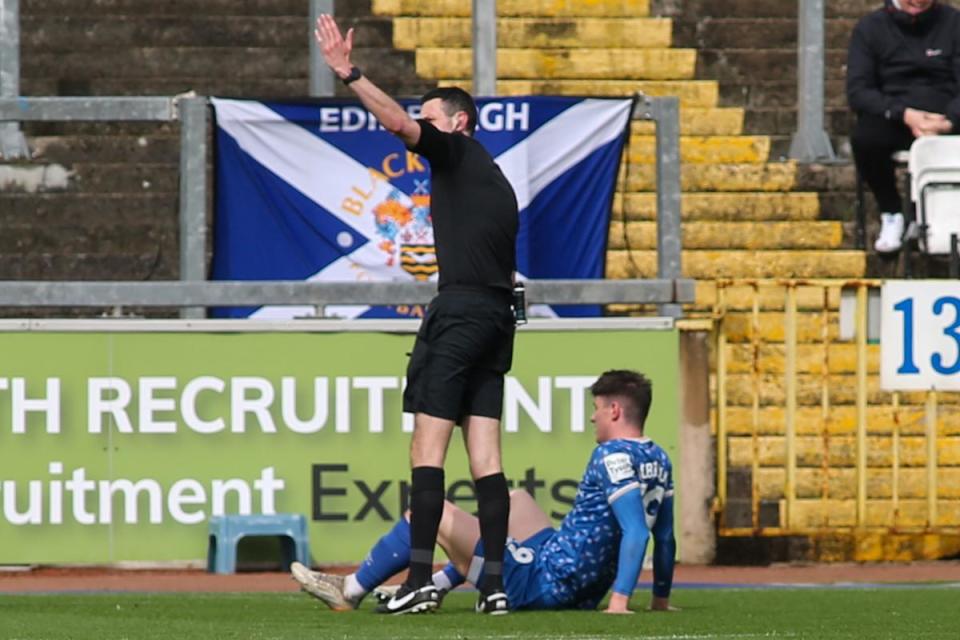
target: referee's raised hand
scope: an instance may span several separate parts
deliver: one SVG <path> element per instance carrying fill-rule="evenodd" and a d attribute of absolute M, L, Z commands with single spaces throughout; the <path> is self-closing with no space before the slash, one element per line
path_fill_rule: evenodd
<path fill-rule="evenodd" d="M 347 32 L 345 37 L 341 35 L 340 29 L 331 15 L 323 13 L 317 20 L 317 25 L 314 33 L 322 52 L 323 57 L 328 66 L 341 78 L 345 78 L 350 74 L 352 67 L 350 56 L 352 50 L 354 29 L 350 28 Z"/>

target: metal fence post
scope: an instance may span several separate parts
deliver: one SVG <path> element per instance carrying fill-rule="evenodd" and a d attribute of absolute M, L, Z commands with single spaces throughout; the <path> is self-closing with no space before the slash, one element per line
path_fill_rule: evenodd
<path fill-rule="evenodd" d="M 798 93 L 797 116 L 798 128 L 792 140 L 789 153 L 791 158 L 806 162 L 821 160 L 833 161 L 836 157 L 829 138 L 824 129 L 824 34 L 825 30 L 824 11 L 824 0 L 800 0 L 798 18 L 799 29 L 798 40 Z"/>
<path fill-rule="evenodd" d="M 679 138 L 679 98 L 671 97 L 648 98 L 646 104 L 641 103 L 637 106 L 644 109 L 647 116 L 655 120 L 656 140 L 656 191 L 657 213 L 657 277 L 663 279 L 680 279 L 682 274 L 681 181 Z M 682 316 L 682 307 L 678 304 L 660 304 L 659 315 L 677 318 Z"/>
<path fill-rule="evenodd" d="M 19 0 L 0 0 L 0 98 L 18 98 L 20 91 L 20 41 Z M 0 157 L 9 160 L 21 158 L 29 158 L 29 148 L 17 122 L 0 122 Z"/>
<path fill-rule="evenodd" d="M 318 19 L 321 14 L 334 14 L 334 0 L 310 0 L 310 15 L 307 33 L 309 41 L 309 96 L 314 97 L 329 97 L 335 95 L 334 75 L 332 71 L 323 61 L 319 45 L 316 40 L 314 30 Z"/>
<path fill-rule="evenodd" d="M 182 98 L 178 104 L 181 124 L 180 185 L 180 281 L 204 281 L 206 277 L 206 226 L 207 174 L 206 167 L 207 145 L 207 99 L 200 97 Z M 184 308 L 180 315 L 185 318 L 203 318 L 205 313 L 201 307 Z"/>
<path fill-rule="evenodd" d="M 475 96 L 491 96 L 496 95 L 497 63 L 497 21 L 496 0 L 473 0 L 473 92 Z"/>

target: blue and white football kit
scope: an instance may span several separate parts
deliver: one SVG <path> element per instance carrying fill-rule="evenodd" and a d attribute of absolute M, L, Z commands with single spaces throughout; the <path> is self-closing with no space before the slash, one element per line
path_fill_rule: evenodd
<path fill-rule="evenodd" d="M 557 530 L 546 528 L 522 542 L 509 540 L 504 560 L 504 580 L 511 609 L 595 608 L 609 589 L 628 596 L 632 594 L 641 570 L 647 542 L 652 531 L 654 542 L 654 596 L 668 597 L 671 589 L 675 554 L 672 465 L 665 451 L 648 438 L 611 440 L 595 447 L 579 486 L 574 505 Z M 483 547 L 478 544 L 478 556 Z"/>

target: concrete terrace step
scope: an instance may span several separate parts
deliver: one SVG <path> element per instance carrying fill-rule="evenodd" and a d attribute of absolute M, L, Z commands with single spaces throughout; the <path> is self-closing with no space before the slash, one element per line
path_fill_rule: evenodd
<path fill-rule="evenodd" d="M 764 45 L 778 48 L 797 45 L 798 23 L 795 15 L 789 18 L 725 17 L 712 17 L 698 26 L 691 23 L 681 21 L 676 30 L 678 43 L 682 46 L 693 46 L 699 49 L 733 49 L 742 48 L 744 44 L 757 40 L 758 33 L 763 33 Z M 825 26 L 825 48 L 830 49 L 845 49 L 849 42 L 849 37 L 858 18 L 830 19 Z"/>
<path fill-rule="evenodd" d="M 668 19 L 650 18 L 500 18 L 497 23 L 497 42 L 499 48 L 574 48 L 663 48 L 672 46 L 672 21 Z M 393 19 L 393 43 L 398 49 L 411 50 L 423 47 L 455 47 L 468 48 L 472 46 L 472 20 L 468 18 L 445 18 L 437 17 L 421 18 L 399 17 Z"/>
<path fill-rule="evenodd" d="M 742 342 L 742 332 L 749 330 L 750 320 L 743 320 L 744 315 L 752 313 L 753 301 L 756 294 L 761 312 L 785 310 L 785 296 L 784 288 L 762 286 L 755 290 L 750 284 L 723 287 L 724 296 L 722 302 L 718 292 L 718 284 L 716 278 L 727 279 L 726 274 L 715 274 L 711 277 L 697 278 L 695 284 L 695 302 L 685 306 L 694 316 L 711 315 L 718 309 L 726 309 L 725 318 L 732 318 L 735 327 L 739 327 L 740 333 L 724 334 L 733 336 L 733 342 Z M 806 336 L 820 337 L 817 328 L 822 321 L 824 305 L 834 317 L 839 306 L 840 294 L 840 283 L 857 281 L 859 277 L 820 278 L 820 280 L 832 280 L 838 283 L 837 288 L 828 288 L 825 297 L 823 288 L 797 285 L 798 331 L 807 330 Z M 615 315 L 648 314 L 650 308 L 634 304 L 608 304 L 609 311 Z M 782 330 L 774 326 L 763 329 L 775 335 L 779 330 L 782 337 Z M 773 280 L 790 277 L 779 276 Z M 806 340 L 812 343 L 819 340 Z"/>
<path fill-rule="evenodd" d="M 756 319 L 751 311 L 739 311 L 727 310 L 724 316 L 724 335 L 728 343 L 746 343 L 751 344 L 754 337 L 766 344 L 785 342 L 787 316 L 784 312 L 765 311 L 757 313 Z M 839 316 L 837 309 L 830 307 L 828 299 L 827 311 L 822 308 L 804 310 L 796 317 L 796 334 L 798 343 L 822 344 L 825 338 L 830 343 L 839 341 Z"/>
<path fill-rule="evenodd" d="M 808 508 L 802 517 L 831 522 L 835 526 L 844 526 L 834 520 L 841 518 L 833 511 L 846 499 L 854 508 L 857 493 L 856 440 L 854 436 L 838 436 L 832 439 L 828 451 L 823 438 L 798 438 L 796 444 L 798 462 L 795 481 L 795 497 L 800 500 L 813 499 L 820 502 L 819 511 Z M 903 524 L 904 515 L 900 513 L 899 501 L 922 500 L 930 488 L 925 467 L 926 456 L 923 438 L 903 438 L 895 453 L 890 438 L 868 437 L 866 445 L 871 454 L 866 471 L 867 498 L 871 501 L 867 520 L 874 523 L 878 520 L 875 501 L 892 498 L 891 466 L 895 455 L 899 457 L 900 474 L 897 487 L 898 505 L 886 504 L 883 519 L 892 518 L 895 511 L 897 521 Z M 786 485 L 785 456 L 786 447 L 783 437 L 761 437 L 756 444 L 756 454 L 762 462 L 756 477 L 758 497 L 762 500 L 782 499 Z M 754 456 L 754 444 L 750 438 L 730 438 L 730 466 L 750 469 Z M 960 468 L 951 468 L 944 465 L 937 471 L 938 496 L 941 500 L 960 497 L 956 487 L 960 479 Z M 949 521 L 954 525 L 960 524 L 960 509 L 948 507 L 940 520 L 945 526 Z M 938 443 L 952 459 L 951 451 L 960 448 L 960 438 L 941 438 Z M 827 498 L 831 506 L 820 501 Z M 849 516 L 854 523 L 852 508 Z"/>
<path fill-rule="evenodd" d="M 857 345 L 851 341 L 831 344 L 827 347 L 821 343 L 809 343 L 797 344 L 796 367 L 797 373 L 816 374 L 823 374 L 826 365 L 826 372 L 855 374 L 857 359 Z M 728 372 L 745 374 L 753 372 L 775 374 L 784 374 L 786 370 L 786 346 L 782 344 L 761 344 L 757 350 L 750 343 L 727 344 Z M 868 370 L 879 370 L 880 354 L 880 346 L 876 344 L 868 344 L 866 358 Z"/>
<path fill-rule="evenodd" d="M 863 522 L 858 521 L 858 501 L 819 498 L 795 501 L 790 518 L 792 530 L 806 531 L 834 529 L 847 530 L 864 527 L 898 530 L 904 532 L 894 535 L 885 532 L 876 536 L 871 535 L 860 538 L 851 548 L 821 551 L 823 561 L 851 561 L 862 562 L 934 560 L 958 555 L 956 544 L 948 541 L 952 536 L 931 536 L 913 531 L 935 528 L 954 528 L 960 525 L 960 503 L 941 500 L 938 507 L 936 523 L 929 520 L 929 508 L 926 499 L 878 500 L 872 496 L 867 502 Z M 882 472 L 889 476 L 891 470 L 887 469 Z"/>
<path fill-rule="evenodd" d="M 681 107 L 708 108 L 717 106 L 719 94 L 719 86 L 715 81 L 693 80 L 682 81 L 622 80 L 550 79 L 552 80 L 497 80 L 497 95 L 506 96 L 539 95 L 603 96 L 631 96 L 639 92 L 655 97 L 664 96 L 678 96 Z M 470 73 L 466 71 L 463 76 L 457 79 L 440 80 L 438 86 L 459 86 L 468 88 L 471 86 Z"/>
<path fill-rule="evenodd" d="M 305 55 L 306 43 L 300 37 L 307 27 L 306 15 L 258 16 L 254 21 L 248 16 L 227 16 L 195 15 L 185 12 L 180 16 L 163 16 L 145 20 L 140 16 L 63 16 L 57 19 L 41 15 L 23 15 L 21 22 L 22 38 L 21 45 L 26 56 L 38 51 L 72 53 L 89 50 L 115 50 L 121 47 L 283 47 L 300 50 Z M 392 47 L 390 23 L 384 18 L 361 20 L 354 25 L 356 41 L 364 47 Z"/>
<path fill-rule="evenodd" d="M 680 111 L 680 131 L 682 135 L 719 136 L 737 136 L 743 134 L 744 116 L 744 110 L 740 108 L 705 108 L 683 107 Z M 634 120 L 631 124 L 631 130 L 633 134 L 646 135 L 655 135 L 655 126 L 653 122 Z"/>
<path fill-rule="evenodd" d="M 65 78 L 44 75 L 22 78 L 20 91 L 25 95 L 104 96 L 169 96 L 192 90 L 199 95 L 216 96 L 247 97 L 255 96 L 276 97 L 302 96 L 308 94 L 308 82 L 306 78 L 254 78 L 240 79 L 228 77 L 187 76 L 181 77 L 99 78 L 87 78 L 80 76 Z"/>
<path fill-rule="evenodd" d="M 682 14 L 694 19 L 715 16 L 718 10 L 722 10 L 725 17 L 763 18 L 796 18 L 797 10 L 795 4 L 781 0 L 754 0 L 734 2 L 719 2 L 715 0 L 685 0 L 682 4 Z M 826 2 L 825 10 L 828 17 L 844 16 L 849 17 L 858 17 L 879 7 L 877 0 L 844 0 L 840 2 Z"/>
<path fill-rule="evenodd" d="M 682 224 L 682 240 L 684 249 L 763 250 L 829 249 L 842 247 L 843 230 L 840 222 L 708 222 L 700 221 Z M 633 249 L 655 249 L 657 244 L 657 227 L 655 222 L 627 222 L 625 233 L 623 222 L 611 221 L 608 234 L 608 250 Z"/>
<path fill-rule="evenodd" d="M 37 52 L 25 58 L 21 87 L 24 95 L 171 95 L 191 90 L 203 95 L 254 97 L 302 97 L 308 93 L 307 56 L 303 48 L 210 47 L 138 48 L 122 47 L 115 51 L 100 50 L 79 52 L 68 56 L 51 52 Z M 419 95 L 436 84 L 418 77 L 414 72 L 414 53 L 372 47 L 355 49 L 354 60 L 377 82 L 388 84 L 395 95 Z M 113 62 L 121 58 L 130 63 L 119 66 Z"/>
<path fill-rule="evenodd" d="M 728 405 L 751 406 L 756 395 L 760 406 L 785 406 L 786 400 L 784 374 L 756 373 L 729 374 L 725 379 Z M 816 406 L 822 402 L 825 385 L 830 406 L 856 404 L 857 386 L 856 375 L 852 373 L 846 374 L 831 373 L 826 376 L 818 372 L 813 374 L 800 372 L 797 377 L 797 400 L 799 406 Z M 872 373 L 867 376 L 867 398 L 870 405 L 885 405 L 892 408 L 893 394 L 880 389 L 880 376 Z M 923 405 L 927 392 L 900 392 L 897 399 L 901 405 Z M 960 404 L 960 394 L 940 394 L 938 401 L 942 404 Z"/>
<path fill-rule="evenodd" d="M 121 281 L 138 280 L 168 280 L 178 278 L 177 242 L 174 238 L 166 247 L 141 254 L 82 254 L 64 255 L 54 254 L 0 255 L 0 280 L 100 280 L 108 279 Z"/>
<path fill-rule="evenodd" d="M 796 185 L 796 164 L 792 162 L 779 163 L 747 164 L 686 164 L 681 166 L 681 187 L 683 191 L 791 191 Z M 653 191 L 655 187 L 655 164 L 631 164 L 628 170 L 626 191 Z"/>
<path fill-rule="evenodd" d="M 805 192 L 771 193 L 766 192 L 716 193 L 682 193 L 681 206 L 683 221 L 703 220 L 716 221 L 788 221 L 817 220 L 820 213 L 819 199 L 816 193 Z M 652 193 L 629 193 L 624 196 L 618 193 L 614 202 L 614 217 L 622 217 L 625 205 L 627 220 L 656 220 L 656 196 Z"/>
<path fill-rule="evenodd" d="M 91 254 L 114 255 L 131 254 L 140 255 L 156 253 L 160 244 L 173 248 L 178 244 L 176 218 L 163 221 L 120 224 L 111 224 L 109 220 L 101 219 L 101 223 L 89 226 L 73 224 L 51 225 L 24 224 L 13 226 L 4 225 L 4 233 L 0 235 L 0 255 L 25 257 L 39 254 L 56 255 Z"/>
<path fill-rule="evenodd" d="M 874 434 L 891 434 L 896 430 L 903 434 L 923 435 L 926 431 L 925 404 L 901 404 L 896 410 L 891 406 L 872 406 L 867 409 L 867 432 Z M 803 435 L 826 434 L 854 434 L 857 428 L 857 413 L 855 405 L 832 406 L 825 418 L 821 406 L 798 407 L 797 420 L 797 433 Z M 755 422 L 752 407 L 726 407 L 727 431 L 732 434 L 744 435 L 756 433 L 766 435 L 785 434 L 786 410 L 782 407 L 767 406 L 758 409 Z M 960 434 L 960 407 L 953 405 L 943 405 L 938 412 L 938 416 L 943 422 L 943 434 Z"/>
<path fill-rule="evenodd" d="M 113 96 L 169 96 L 192 90 L 199 95 L 247 98 L 302 98 L 308 94 L 308 78 L 295 76 L 274 78 L 255 77 L 243 78 L 233 77 L 226 73 L 215 76 L 194 75 L 186 76 L 176 76 L 170 71 L 165 77 L 131 77 L 127 78 L 75 76 L 69 79 L 47 76 L 24 78 L 21 83 L 22 95 Z M 377 82 L 391 82 L 398 96 L 419 96 L 437 84 L 418 79 L 412 70 L 399 79 L 394 68 L 377 68 L 375 64 L 364 64 L 365 72 Z M 376 56 L 368 59 L 372 63 Z"/>
<path fill-rule="evenodd" d="M 71 16 L 84 17 L 105 15 L 110 16 L 152 17 L 157 16 L 184 16 L 189 17 L 197 15 L 225 16 L 238 15 L 258 18 L 264 16 L 303 15 L 305 19 L 309 12 L 303 0 L 152 0 L 146 3 L 141 0 L 20 0 L 21 15 L 43 15 L 53 17 Z M 350 3 L 362 4 L 355 0 Z"/>
<path fill-rule="evenodd" d="M 851 436 L 835 436 L 836 440 L 825 446 L 823 437 L 802 437 L 797 440 L 798 466 L 808 468 L 810 473 L 823 472 L 822 468 L 812 469 L 808 467 L 820 467 L 825 462 L 834 467 L 850 467 L 848 479 L 852 480 L 856 458 L 856 437 Z M 885 477 L 888 482 L 891 475 L 889 467 L 892 463 L 892 438 L 879 436 L 868 436 L 868 466 L 885 468 L 876 470 L 875 480 Z M 905 437 L 900 440 L 898 454 L 902 454 L 900 464 L 904 467 L 903 472 L 910 474 L 910 467 L 918 468 L 913 473 L 923 474 L 926 460 L 925 439 L 921 437 Z M 782 436 L 763 436 L 758 439 L 757 446 L 760 465 L 766 467 L 782 466 L 786 459 L 786 443 Z M 750 437 L 731 438 L 730 465 L 739 467 L 752 465 L 752 443 Z M 960 438 L 948 437 L 938 438 L 938 463 L 945 467 L 960 458 Z M 960 480 L 960 469 L 940 468 L 939 473 L 941 478 L 955 481 L 945 483 L 943 496 L 960 496 L 955 480 Z M 888 497 L 874 485 L 867 490 L 870 497 Z M 803 494 L 798 486 L 798 495 L 818 495 L 812 487 L 805 488 Z M 913 491 L 926 492 L 922 482 L 913 485 Z M 846 473 L 838 477 L 832 473 L 833 477 L 819 479 L 830 481 L 840 480 Z M 907 490 L 901 497 L 921 497 Z M 855 495 L 855 483 L 846 489 Z M 854 497 L 850 495 L 834 497 Z M 833 469 L 834 474 L 841 470 Z M 779 491 L 784 490 L 781 483 Z"/>
<path fill-rule="evenodd" d="M 159 162 L 175 164 L 179 162 L 180 146 L 180 137 L 171 135 L 160 136 L 154 135 L 133 136 L 127 135 L 64 135 L 62 136 L 33 136 L 28 138 L 34 161 L 67 163 L 79 161 L 91 162 L 99 160 L 109 162 L 124 160 L 130 162 Z"/>
<path fill-rule="evenodd" d="M 722 305 L 727 311 L 752 312 L 755 297 L 760 312 L 771 311 L 784 311 L 786 307 L 786 288 L 781 282 L 774 286 L 767 282 L 759 282 L 720 286 L 716 280 L 703 280 L 697 283 L 697 302 L 709 308 L 719 305 L 723 296 Z M 842 287 L 856 285 L 856 278 L 851 282 L 849 278 L 839 277 L 826 279 L 832 286 L 812 286 L 799 283 L 795 287 L 798 311 L 820 313 L 825 309 L 834 310 L 839 308 Z"/>
<path fill-rule="evenodd" d="M 555 79 L 663 80 L 692 79 L 697 56 L 695 50 L 666 48 L 654 49 L 582 49 L 575 52 L 567 49 L 514 49 L 500 48 L 497 53 L 497 77 L 508 79 Z M 416 52 L 416 69 L 418 74 L 424 77 L 443 79 L 463 78 L 472 73 L 472 50 L 465 49 L 419 48 Z"/>
<path fill-rule="evenodd" d="M 99 163 L 79 162 L 72 165 L 73 174 L 68 188 L 69 192 L 100 194 L 177 193 L 179 189 L 179 167 L 175 164 L 140 163 L 134 164 L 122 162 L 114 163 Z"/>
<path fill-rule="evenodd" d="M 645 17 L 649 15 L 650 0 L 497 0 L 497 12 L 500 17 L 516 16 L 537 17 L 541 16 L 558 17 Z M 373 0 L 372 7 L 374 15 L 470 17 L 472 11 L 472 3 L 466 0 Z"/>
<path fill-rule="evenodd" d="M 694 164 L 701 163 L 762 163 L 768 160 L 770 149 L 770 139 L 766 136 L 681 136 L 680 141 L 681 162 Z M 629 144 L 629 158 L 631 163 L 654 163 L 656 158 L 656 141 L 654 136 L 641 136 L 631 136 Z"/>
<path fill-rule="evenodd" d="M 305 83 L 308 71 L 308 57 L 303 49 L 298 47 L 282 47 L 179 46 L 175 47 L 120 47 L 110 50 L 80 51 L 67 56 L 54 52 L 40 51 L 22 59 L 22 73 L 27 78 L 48 76 L 54 70 L 58 78 L 84 79 L 107 79 L 124 82 L 147 78 L 193 78 L 241 80 L 261 82 L 265 79 L 296 79 Z M 395 51 L 391 48 L 365 48 L 356 50 L 355 62 L 371 70 L 371 75 L 389 73 L 409 73 L 409 66 L 413 59 L 413 53 Z M 117 65 L 116 60 L 123 60 L 123 64 Z"/>
<path fill-rule="evenodd" d="M 866 259 L 863 252 L 840 250 L 757 251 L 743 250 L 716 251 L 706 250 L 691 250 L 682 252 L 683 273 L 685 277 L 708 280 L 719 277 L 732 278 L 794 278 L 863 277 Z M 656 252 L 645 250 L 608 250 L 607 255 L 606 277 L 613 279 L 654 277 L 657 272 Z"/>
<path fill-rule="evenodd" d="M 15 193 L 0 191 L 0 228 L 29 224 L 43 227 L 69 224 L 92 226 L 108 221 L 114 225 L 136 225 L 147 219 L 156 224 L 175 224 L 178 218 L 178 192 L 156 193 L 79 193 L 65 192 L 43 193 Z"/>
<path fill-rule="evenodd" d="M 749 82 L 756 79 L 757 69 L 772 68 L 777 70 L 777 76 L 784 78 L 795 78 L 797 73 L 797 53 L 796 46 L 791 47 L 785 46 L 779 49 L 734 49 L 712 50 L 698 49 L 697 74 L 723 82 Z M 847 50 L 826 50 L 824 63 L 825 68 L 837 72 L 845 68 Z"/>
<path fill-rule="evenodd" d="M 238 79 L 306 77 L 308 59 L 301 50 L 269 47 L 209 47 L 187 46 L 183 47 L 137 47 L 121 48 L 108 51 L 80 51 L 65 57 L 61 53 L 38 52 L 22 60 L 22 73 L 27 76 L 40 76 L 50 69 L 56 69 L 60 77 L 77 76 L 82 77 L 119 79 L 157 77 L 215 77 L 227 73 Z"/>

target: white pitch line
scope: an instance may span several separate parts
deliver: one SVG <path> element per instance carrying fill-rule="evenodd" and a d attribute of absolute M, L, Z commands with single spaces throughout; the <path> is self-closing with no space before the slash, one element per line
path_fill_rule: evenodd
<path fill-rule="evenodd" d="M 790 633 L 767 632 L 767 633 L 705 634 L 643 635 L 644 640 L 740 640 L 770 638 L 790 638 L 799 637 L 795 633 Z M 572 640 L 633 640 L 638 636 L 613 636 L 609 635 L 595 636 L 563 635 L 530 633 L 526 632 L 522 634 L 510 635 L 497 634 L 489 636 L 483 635 L 469 634 L 470 640 Z M 430 636 L 418 637 L 413 640 L 438 640 L 437 634 Z M 458 634 L 450 637 L 459 640 L 465 637 Z"/>

